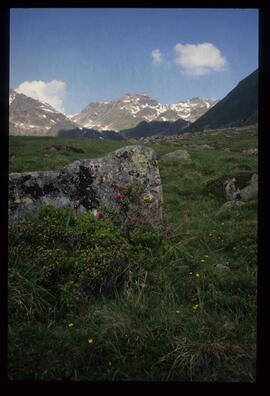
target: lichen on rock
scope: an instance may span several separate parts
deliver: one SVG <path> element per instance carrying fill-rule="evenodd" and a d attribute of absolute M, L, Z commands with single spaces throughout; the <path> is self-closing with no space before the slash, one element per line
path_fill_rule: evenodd
<path fill-rule="evenodd" d="M 65 166 L 58 171 L 35 172 L 10 174 L 9 179 L 9 215 L 19 218 L 26 211 L 34 211 L 44 204 L 51 204 L 60 208 L 68 206 L 73 207 L 78 213 L 95 210 L 101 205 L 111 208 L 116 208 L 118 204 L 114 197 L 115 193 L 114 184 L 139 187 L 139 208 L 142 216 L 146 216 L 153 225 L 161 224 L 163 219 L 162 208 L 162 188 L 156 155 L 152 149 L 139 145 L 121 148 L 101 158 L 77 160 Z M 144 200 L 145 196 L 151 196 L 151 201 Z M 132 210 L 132 205 L 127 205 L 127 211 Z"/>

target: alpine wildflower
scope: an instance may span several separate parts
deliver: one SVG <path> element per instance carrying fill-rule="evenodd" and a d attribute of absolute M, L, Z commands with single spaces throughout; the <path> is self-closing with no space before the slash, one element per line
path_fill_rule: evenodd
<path fill-rule="evenodd" d="M 95 215 L 97 218 L 103 218 L 104 216 L 104 212 L 102 211 L 97 211 Z"/>
<path fill-rule="evenodd" d="M 145 202 L 151 202 L 153 198 L 153 195 L 149 193 L 150 194 L 145 195 L 144 198 L 143 198 Z"/>
<path fill-rule="evenodd" d="M 197 310 L 199 308 L 199 304 L 194 304 L 192 307 L 193 310 Z"/>
<path fill-rule="evenodd" d="M 88 340 L 88 344 L 93 344 L 93 342 L 94 342 L 92 338 L 89 338 Z"/>
<path fill-rule="evenodd" d="M 69 323 L 68 326 L 70 328 L 74 327 L 74 324 L 73 323 Z"/>
<path fill-rule="evenodd" d="M 200 276 L 200 275 L 197 271 L 195 275 L 198 279 Z"/>
<path fill-rule="evenodd" d="M 112 197 L 115 199 L 121 199 L 126 198 L 126 195 L 122 193 L 117 193 L 119 194 L 116 194 Z"/>

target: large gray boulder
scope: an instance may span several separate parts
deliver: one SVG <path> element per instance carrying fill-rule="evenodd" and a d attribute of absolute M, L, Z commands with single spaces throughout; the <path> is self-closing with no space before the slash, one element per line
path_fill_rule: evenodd
<path fill-rule="evenodd" d="M 110 208 L 120 207 L 117 197 L 123 195 L 115 186 L 136 186 L 138 198 L 136 202 L 139 208 L 134 208 L 134 202 L 127 205 L 127 213 L 139 212 L 141 218 L 146 218 L 154 225 L 160 225 L 163 219 L 162 208 L 162 188 L 157 159 L 153 150 L 145 146 L 136 145 L 122 148 L 115 151 L 104 157 L 90 160 L 86 159 L 72 162 L 58 171 L 15 173 L 9 175 L 9 215 L 18 218 L 26 211 L 34 211 L 43 204 L 51 204 L 59 208 L 68 206 L 72 207 L 79 213 L 87 211 L 91 211 L 95 213 L 97 208 L 102 204 Z"/>

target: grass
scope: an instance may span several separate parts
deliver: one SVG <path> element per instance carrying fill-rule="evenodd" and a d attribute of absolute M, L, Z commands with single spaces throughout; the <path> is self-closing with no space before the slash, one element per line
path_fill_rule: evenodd
<path fill-rule="evenodd" d="M 212 150 L 188 149 L 193 162 L 189 163 L 178 161 L 159 162 L 164 196 L 164 206 L 170 228 L 159 247 L 136 245 L 132 258 L 140 264 L 127 271 L 124 287 L 120 289 L 115 288 L 111 293 L 89 293 L 78 306 L 57 305 L 51 288 L 40 284 L 41 268 L 35 267 L 36 254 L 27 253 L 27 243 L 22 244 L 19 237 L 12 245 L 20 250 L 14 255 L 9 270 L 10 309 L 9 322 L 9 376 L 11 380 L 95 380 L 116 381 L 256 382 L 256 314 L 257 262 L 257 201 L 253 200 L 240 207 L 232 208 L 221 208 L 225 199 L 220 189 L 215 187 L 219 179 L 228 175 L 240 175 L 244 182 L 251 175 L 257 172 L 257 158 L 243 153 L 244 149 L 257 147 L 257 130 L 251 127 L 210 132 L 181 140 L 178 144 L 151 145 L 159 156 L 188 144 L 208 144 L 216 147 Z M 103 155 L 128 143 L 122 142 L 48 138 L 10 137 L 10 172 L 55 169 L 77 158 L 92 158 Z M 49 153 L 45 148 L 56 142 L 84 149 L 85 154 L 69 154 Z M 46 243 L 54 243 L 54 249 L 67 249 L 64 244 L 47 238 Z M 216 264 L 230 266 L 231 272 L 218 272 Z M 56 263 L 47 256 L 47 265 Z M 40 227 L 46 227 L 41 220 Z M 69 251 L 68 257 L 73 257 Z"/>

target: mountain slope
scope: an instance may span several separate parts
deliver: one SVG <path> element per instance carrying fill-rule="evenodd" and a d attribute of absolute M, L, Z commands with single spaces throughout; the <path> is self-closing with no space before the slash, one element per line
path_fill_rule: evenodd
<path fill-rule="evenodd" d="M 169 121 L 155 121 L 149 122 L 143 121 L 139 123 L 136 127 L 120 131 L 120 134 L 125 138 L 133 138 L 146 137 L 156 135 L 174 135 L 182 132 L 190 123 L 187 121 L 179 119 L 175 122 Z"/>
<path fill-rule="evenodd" d="M 164 105 L 144 94 L 127 94 L 119 99 L 108 102 L 92 102 L 80 113 L 70 118 L 79 125 L 86 128 L 93 128 L 99 130 L 105 130 L 110 129 L 118 131 L 135 127 L 142 121 L 175 121 L 180 118 L 192 122 L 203 114 L 218 101 L 216 100 L 195 98 L 170 105 Z"/>
<path fill-rule="evenodd" d="M 9 102 L 10 105 L 9 110 L 9 134 L 12 135 L 45 136 L 56 136 L 60 129 L 68 129 L 76 127 L 75 123 L 67 118 L 65 115 L 58 111 L 48 104 L 39 101 L 22 94 L 18 93 L 12 89 L 10 89 Z"/>
<path fill-rule="evenodd" d="M 81 128 L 73 128 L 75 129 L 65 130 L 60 130 L 58 133 L 58 137 L 74 137 L 84 139 L 100 139 L 105 140 L 103 139 L 116 140 L 124 140 L 124 138 L 121 134 L 114 131 L 107 130 L 105 131 L 98 131 L 93 129 Z"/>
<path fill-rule="evenodd" d="M 206 113 L 186 129 L 188 131 L 198 131 L 208 129 L 215 129 L 220 128 L 241 126 L 254 124 L 258 122 L 258 69 L 237 84 L 237 86 L 224 98 L 220 101 Z"/>

